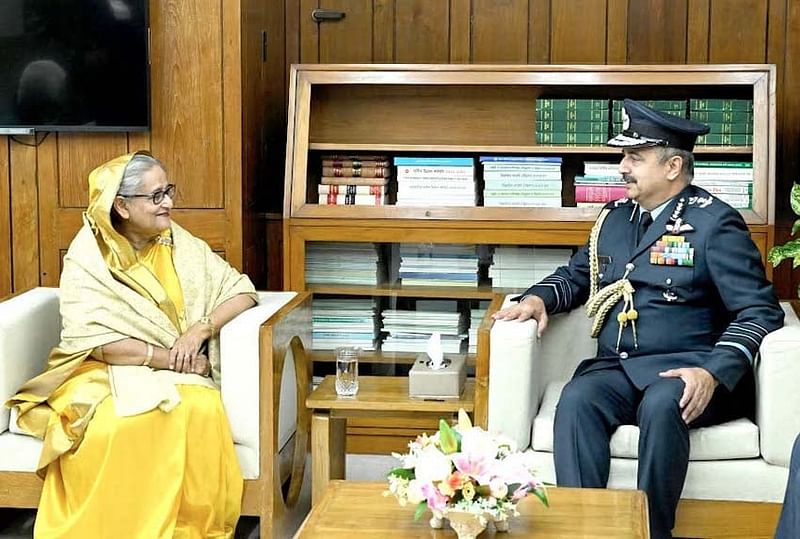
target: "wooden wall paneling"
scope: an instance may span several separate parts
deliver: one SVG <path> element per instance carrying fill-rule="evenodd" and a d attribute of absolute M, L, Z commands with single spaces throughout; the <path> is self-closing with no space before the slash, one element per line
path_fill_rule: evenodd
<path fill-rule="evenodd" d="M 783 20 L 770 21 L 770 34 L 779 29 L 784 32 L 784 42 L 775 53 L 774 57 L 782 63 L 783 69 L 778 69 L 779 83 L 779 94 L 778 105 L 780 114 L 777 127 L 778 135 L 778 156 L 780 160 L 777 166 L 776 212 L 779 224 L 776 230 L 776 243 L 780 244 L 791 239 L 791 224 L 797 217 L 791 210 L 788 203 L 789 192 L 792 184 L 800 182 L 800 107 L 800 94 L 796 91 L 800 84 L 800 66 L 797 61 L 800 56 L 800 3 L 792 0 L 787 0 Z M 775 283 L 779 297 L 786 299 L 796 299 L 800 282 L 800 271 L 791 269 L 791 262 L 785 262 L 776 269 Z"/>
<path fill-rule="evenodd" d="M 767 3 L 763 0 L 711 0 L 710 13 L 709 63 L 762 63 L 766 60 L 767 26 Z"/>
<path fill-rule="evenodd" d="M 53 133 L 37 147 L 37 173 L 39 193 L 37 212 L 39 216 L 39 247 L 40 261 L 39 274 L 37 278 L 42 286 L 58 286 L 62 266 L 61 261 L 61 251 L 66 252 L 68 244 L 61 245 L 59 241 L 64 231 L 57 230 L 57 220 L 56 215 L 59 211 L 60 207 L 61 190 L 59 186 L 62 180 L 59 168 L 59 157 L 60 141 L 70 136 Z M 88 191 L 86 179 L 84 175 L 84 190 Z M 78 230 L 71 230 L 73 235 Z M 84 195 L 83 199 L 89 199 Z"/>
<path fill-rule="evenodd" d="M 624 64 L 629 62 L 629 54 L 630 46 L 628 37 L 629 33 L 628 16 L 628 0 L 608 0 L 607 9 L 606 50 L 606 64 Z"/>
<path fill-rule="evenodd" d="M 10 198 L 10 160 L 9 151 L 10 137 L 1 136 L 0 141 L 0 298 L 7 296 L 13 292 L 12 271 L 12 241 Z"/>
<path fill-rule="evenodd" d="M 551 26 L 551 14 L 550 10 L 551 0 L 529 0 L 529 7 L 528 63 L 533 64 L 546 64 L 550 63 Z"/>
<path fill-rule="evenodd" d="M 345 17 L 337 21 L 319 23 L 319 63 L 371 63 L 373 59 L 373 0 L 326 0 L 319 6 L 329 10 L 337 10 L 345 13 Z"/>
<path fill-rule="evenodd" d="M 628 62 L 632 64 L 683 64 L 687 59 L 687 27 L 688 7 L 687 0 L 639 0 L 628 2 L 627 52 Z M 613 18 L 609 12 L 609 33 Z M 617 2 L 621 0 L 610 0 L 610 2 Z"/>
<path fill-rule="evenodd" d="M 400 60 L 395 60 L 395 34 L 396 8 L 395 0 L 374 0 L 373 7 L 373 25 L 372 62 L 379 63 L 385 63 L 400 62 Z"/>
<path fill-rule="evenodd" d="M 472 0 L 472 41 L 471 59 L 472 63 L 514 63 L 523 64 L 527 62 L 528 52 L 528 0 Z"/>
<path fill-rule="evenodd" d="M 12 253 L 12 272 L 13 292 L 20 292 L 39 285 L 39 229 L 37 170 L 36 158 L 37 148 L 33 146 L 36 136 L 25 136 L 18 139 L 31 144 L 30 146 L 12 141 L 10 148 L 10 197 Z"/>
<path fill-rule="evenodd" d="M 151 95 L 152 117 L 151 146 L 153 153 L 169 167 L 176 182 L 183 186 L 181 198 L 183 207 L 200 208 L 221 208 L 224 204 L 223 181 L 225 174 L 222 131 L 223 121 L 223 35 L 236 30 L 236 21 L 226 20 L 228 27 L 223 27 L 222 5 L 227 10 L 233 9 L 231 3 L 217 0 L 166 0 L 151 3 L 150 19 L 151 29 L 151 57 L 159 59 L 151 64 Z M 225 85 L 239 86 L 237 80 L 225 80 Z M 224 120 L 236 122 L 236 118 L 231 117 Z"/>
<path fill-rule="evenodd" d="M 221 159 L 222 168 L 220 176 L 207 175 L 203 184 L 210 184 L 221 191 L 226 218 L 224 251 L 227 262 L 239 270 L 244 272 L 244 260 L 243 245 L 251 245 L 255 233 L 263 237 L 248 217 L 248 229 L 245 235 L 243 225 L 245 218 L 243 207 L 243 171 L 252 165 L 243 163 L 243 106 L 244 96 L 242 76 L 244 63 L 260 63 L 261 56 L 257 53 L 251 57 L 243 56 L 242 5 L 247 0 L 218 2 L 221 8 L 218 30 L 221 34 L 221 69 L 217 68 L 217 83 L 222 89 L 221 114 L 220 123 L 210 126 L 218 135 L 218 145 L 213 148 Z M 204 100 L 212 98 L 208 105 L 213 106 L 216 101 L 217 88 L 215 84 L 210 94 L 202 96 Z M 248 155 L 248 159 L 255 160 L 258 156 Z M 257 36 L 255 40 L 258 45 L 261 41 Z M 251 104 L 257 107 L 260 101 Z"/>
<path fill-rule="evenodd" d="M 470 53 L 471 49 L 471 17 L 470 0 L 449 0 L 449 63 L 470 63 L 471 59 Z"/>
<path fill-rule="evenodd" d="M 319 24 L 312 20 L 311 15 L 313 10 L 319 7 L 319 0 L 300 0 L 299 5 L 299 10 L 290 8 L 294 4 L 293 0 L 286 0 L 287 10 L 287 14 L 292 13 L 287 19 L 287 28 L 291 28 L 288 24 L 294 22 L 294 14 L 297 13 L 297 27 L 299 31 L 298 54 L 299 63 L 316 63 L 320 62 L 319 37 L 320 28 Z"/>
<path fill-rule="evenodd" d="M 431 2 L 427 0 L 398 0 L 395 9 L 394 42 L 394 61 L 400 63 L 448 63 L 450 59 L 449 43 L 450 39 L 450 7 L 448 2 Z M 377 17 L 376 12 L 376 28 L 380 28 Z"/>
<path fill-rule="evenodd" d="M 57 208 L 86 208 L 88 204 L 88 175 L 92 170 L 105 162 L 128 152 L 128 141 L 126 133 L 57 133 L 50 136 L 54 139 L 52 147 L 56 153 L 56 166 L 53 170 L 55 183 L 54 190 L 58 193 L 58 197 L 55 201 Z M 40 170 L 40 184 L 43 179 Z M 181 192 L 185 186 L 180 185 Z M 52 142 L 47 139 L 46 144 Z M 43 180 L 49 182 L 50 178 Z"/>
<path fill-rule="evenodd" d="M 596 64 L 604 64 L 606 60 L 606 31 L 607 5 L 606 0 L 562 0 L 551 3 L 551 46 L 550 61 L 554 64 L 575 64 L 579 63 Z"/>
<path fill-rule="evenodd" d="M 144 131 L 142 132 L 131 132 L 127 133 L 127 151 L 130 153 L 141 150 L 145 150 L 150 151 L 151 144 L 150 143 L 150 131 Z"/>
<path fill-rule="evenodd" d="M 687 5 L 686 39 L 687 41 L 686 63 L 704 64 L 709 62 L 709 44 L 710 30 L 709 26 L 710 22 L 710 0 L 690 0 Z"/>

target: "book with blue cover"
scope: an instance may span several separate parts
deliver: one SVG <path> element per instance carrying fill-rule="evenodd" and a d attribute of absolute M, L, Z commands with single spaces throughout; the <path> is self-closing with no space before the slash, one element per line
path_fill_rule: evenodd
<path fill-rule="evenodd" d="M 457 166 L 473 166 L 474 162 L 472 158 L 462 157 L 394 157 L 394 164 L 397 166 L 427 166 L 434 165 Z"/>
<path fill-rule="evenodd" d="M 479 159 L 480 163 L 487 162 L 504 162 L 527 163 L 556 163 L 560 164 L 562 161 L 562 157 L 550 156 L 480 156 Z"/>

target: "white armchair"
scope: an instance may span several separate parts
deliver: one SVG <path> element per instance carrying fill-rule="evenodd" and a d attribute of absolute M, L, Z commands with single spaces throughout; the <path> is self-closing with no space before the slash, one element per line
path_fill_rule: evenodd
<path fill-rule="evenodd" d="M 310 346 L 311 322 L 310 295 L 291 292 L 262 292 L 257 306 L 243 313 L 223 327 L 220 336 L 221 343 L 222 397 L 231 426 L 236 451 L 245 481 L 242 514 L 260 516 L 260 537 L 265 538 L 291 536 L 310 508 L 310 470 L 306 467 L 310 418 L 304 403 L 310 387 L 310 365 L 305 356 L 305 346 Z M 0 303 L 0 402 L 4 402 L 14 394 L 21 384 L 44 368 L 49 350 L 58 343 L 61 323 L 59 312 L 58 288 L 35 288 Z M 42 446 L 40 441 L 19 431 L 15 419 L 5 407 L 0 407 L 0 507 L 37 508 L 42 482 L 34 472 Z M 285 497 L 281 490 L 287 485 Z"/>
<path fill-rule="evenodd" d="M 756 366 L 757 393 L 756 422 L 741 419 L 711 427 L 692 430 L 690 437 L 690 462 L 674 531 L 676 536 L 706 537 L 727 534 L 743 537 L 772 537 L 788 477 L 788 465 L 793 441 L 800 429 L 800 393 L 797 389 L 800 378 L 800 321 L 788 303 L 784 303 L 786 326 L 768 335 L 762 343 Z M 536 455 L 539 471 L 545 481 L 556 483 L 552 452 L 555 408 L 563 387 L 580 361 L 596 354 L 596 341 L 590 337 L 590 319 L 582 308 L 568 313 L 551 316 L 546 333 L 537 340 L 535 322 L 495 321 L 490 334 L 488 429 L 502 432 L 516 440 L 520 447 L 531 447 Z M 610 440 L 612 459 L 608 487 L 636 489 L 638 426 L 626 425 L 618 428 Z M 503 306 L 511 304 L 509 295 Z"/>

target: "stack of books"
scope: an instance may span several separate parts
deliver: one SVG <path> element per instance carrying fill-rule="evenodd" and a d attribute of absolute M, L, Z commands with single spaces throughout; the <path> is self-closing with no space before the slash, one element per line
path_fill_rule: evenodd
<path fill-rule="evenodd" d="M 398 186 L 396 206 L 475 206 L 475 185 L 474 162 L 472 158 L 454 157 L 394 157 L 394 163 L 397 168 L 397 178 Z"/>
<path fill-rule="evenodd" d="M 492 265 L 489 269 L 489 274 L 493 287 L 508 288 L 518 290 L 524 290 L 551 274 L 559 267 L 567 264 L 572 254 L 572 249 L 520 246 L 497 246 L 494 252 Z"/>
<path fill-rule="evenodd" d="M 467 351 L 469 354 L 473 354 L 477 353 L 478 330 L 487 310 L 488 305 L 485 304 L 489 302 L 482 302 L 479 308 L 470 309 L 470 319 L 468 333 L 468 344 Z"/>
<path fill-rule="evenodd" d="M 574 180 L 576 206 L 581 207 L 601 207 L 609 202 L 626 197 L 626 187 L 619 170 L 619 165 L 615 163 L 597 162 L 584 162 L 584 175 L 577 175 Z"/>
<path fill-rule="evenodd" d="M 312 304 L 312 330 L 313 348 L 317 350 L 332 350 L 340 346 L 353 346 L 365 350 L 374 350 L 378 337 L 378 330 L 375 317 L 374 299 L 322 299 L 314 297 Z"/>
<path fill-rule="evenodd" d="M 704 189 L 713 195 L 737 209 L 752 209 L 752 196 L 754 179 L 752 162 L 716 161 L 695 161 L 693 184 Z"/>
<path fill-rule="evenodd" d="M 710 128 L 710 133 L 697 138 L 696 145 L 748 146 L 753 144 L 753 101 L 738 99 L 691 99 L 689 114 L 691 119 L 707 124 Z"/>
<path fill-rule="evenodd" d="M 306 245 L 305 276 L 307 284 L 331 284 L 376 286 L 378 282 L 378 253 L 373 243 L 310 242 L 309 242 Z"/>
<path fill-rule="evenodd" d="M 680 100 L 637 100 L 638 102 L 655 110 L 683 118 L 687 118 L 687 102 L 684 98 Z M 612 136 L 622 132 L 622 114 L 623 100 L 613 100 L 612 105 Z"/>
<path fill-rule="evenodd" d="M 484 189 L 483 194 L 483 206 L 488 207 L 561 207 L 561 193 L 562 189 L 561 172 L 561 157 L 511 156 L 481 156 L 480 161 L 483 166 Z"/>
<path fill-rule="evenodd" d="M 383 322 L 382 331 L 387 334 L 381 346 L 383 352 L 413 352 L 417 353 L 426 351 L 428 341 L 433 332 L 439 332 L 441 337 L 441 344 L 443 353 L 460 353 L 463 341 L 466 337 L 466 318 L 462 313 L 431 310 L 419 310 L 415 311 L 405 310 L 386 309 L 382 313 Z"/>
<path fill-rule="evenodd" d="M 388 191 L 388 184 L 391 173 L 390 164 L 387 156 L 352 155 L 327 155 L 322 157 L 322 168 L 321 183 L 318 187 L 318 204 L 323 205 L 369 205 L 378 206 L 385 205 Z"/>
<path fill-rule="evenodd" d="M 609 137 L 609 101 L 605 99 L 560 99 L 544 98 L 536 100 L 536 143 L 543 145 L 594 145 L 605 144 Z"/>
<path fill-rule="evenodd" d="M 475 246 L 468 245 L 400 244 L 400 261 L 399 275 L 404 286 L 478 286 L 478 257 Z"/>

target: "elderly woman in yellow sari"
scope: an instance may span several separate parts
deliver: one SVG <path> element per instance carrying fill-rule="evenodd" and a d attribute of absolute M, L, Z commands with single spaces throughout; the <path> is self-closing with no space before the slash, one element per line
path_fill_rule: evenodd
<path fill-rule="evenodd" d="M 60 345 L 51 351 L 46 372 L 26 383 L 8 404 L 17 407 L 19 426 L 44 440 L 38 472 L 46 477 L 35 526 L 36 538 L 181 538 L 232 537 L 240 510 L 243 482 L 218 387 L 220 378 L 218 328 L 255 303 L 254 285 L 211 251 L 208 245 L 170 220 L 176 186 L 169 183 L 163 165 L 147 153 L 141 152 L 113 159 L 93 171 L 89 177 L 90 202 L 82 226 L 66 254 L 60 286 L 62 329 Z"/>

